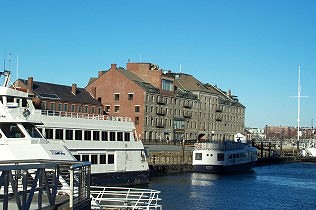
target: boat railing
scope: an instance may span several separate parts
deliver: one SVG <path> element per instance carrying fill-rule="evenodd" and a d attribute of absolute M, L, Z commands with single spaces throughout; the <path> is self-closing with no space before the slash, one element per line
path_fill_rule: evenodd
<path fill-rule="evenodd" d="M 247 143 L 236 142 L 232 141 L 225 141 L 221 142 L 214 142 L 196 143 L 194 145 L 196 150 L 197 149 L 215 150 L 220 150 L 224 151 L 229 150 L 239 150 L 244 148 L 247 144 Z"/>
<path fill-rule="evenodd" d="M 41 114 L 47 116 L 66 117 L 75 118 L 88 119 L 105 120 L 118 121 L 131 122 L 131 118 L 129 117 L 121 117 L 104 115 L 96 114 L 81 113 L 73 112 L 58 111 L 50 110 L 41 110 Z"/>
<path fill-rule="evenodd" d="M 91 209 L 162 209 L 162 205 L 158 202 L 162 200 L 159 197 L 160 191 L 149 189 L 130 188 L 122 187 L 107 187 L 91 186 Z"/>
<path fill-rule="evenodd" d="M 0 161 L 0 207 L 2 203 L 2 209 L 39 209 L 60 206 L 70 208 L 87 203 L 90 205 L 90 170 L 91 165 L 90 162 L 59 162 L 47 160 L 20 160 L 18 161 Z"/>

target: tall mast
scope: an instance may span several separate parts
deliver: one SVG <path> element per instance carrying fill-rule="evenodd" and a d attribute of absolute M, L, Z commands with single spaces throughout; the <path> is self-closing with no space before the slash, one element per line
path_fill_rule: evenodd
<path fill-rule="evenodd" d="M 298 96 L 297 94 L 298 101 L 298 105 L 297 109 L 298 107 L 297 114 L 297 125 L 298 123 L 297 132 L 297 144 L 299 143 L 300 125 L 300 104 L 301 92 L 300 77 L 300 64 L 298 67 Z M 299 145 L 296 146 L 299 147 Z"/>

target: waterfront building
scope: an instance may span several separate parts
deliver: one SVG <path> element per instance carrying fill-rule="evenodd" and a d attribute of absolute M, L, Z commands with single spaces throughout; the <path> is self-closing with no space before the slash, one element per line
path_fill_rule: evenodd
<path fill-rule="evenodd" d="M 192 120 L 187 122 L 188 126 L 187 127 L 188 131 L 198 130 L 198 139 L 227 140 L 233 140 L 235 135 L 235 134 L 244 132 L 245 108 L 238 100 L 236 96 L 232 95 L 230 90 L 226 92 L 213 85 L 208 84 L 204 84 L 191 75 L 182 73 L 171 73 L 175 78 L 176 88 L 191 92 L 197 96 L 199 103 L 194 107 Z"/>
<path fill-rule="evenodd" d="M 17 89 L 27 92 L 30 97 L 32 97 L 32 100 L 36 109 L 49 110 L 59 112 L 80 113 L 88 115 L 103 115 L 103 105 L 99 101 L 92 97 L 90 93 L 83 88 L 78 88 L 76 84 L 72 84 L 72 86 L 61 85 L 43 82 L 35 81 L 34 82 L 33 77 L 29 77 L 28 80 L 19 79 L 15 81 L 14 86 Z"/>
<path fill-rule="evenodd" d="M 128 62 L 125 69 L 112 64 L 110 69 L 106 71 L 99 71 L 98 78 L 91 78 L 86 88 L 88 92 L 105 106 L 105 111 L 112 116 L 128 116 L 134 121 L 137 133 L 137 137 L 146 142 L 175 142 L 194 140 L 204 141 L 209 139 L 218 140 L 229 139 L 233 140 L 236 133 L 242 133 L 244 126 L 244 121 L 245 107 L 238 100 L 236 96 L 231 95 L 230 91 L 227 93 L 214 86 L 202 83 L 196 79 L 191 75 L 181 73 L 177 74 L 170 71 L 165 71 L 159 68 L 159 66 L 149 63 L 134 63 Z"/>

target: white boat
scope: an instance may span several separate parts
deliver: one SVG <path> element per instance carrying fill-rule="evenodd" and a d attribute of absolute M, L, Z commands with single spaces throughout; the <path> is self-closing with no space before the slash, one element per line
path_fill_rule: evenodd
<path fill-rule="evenodd" d="M 35 125 L 37 123 L 26 119 L 23 115 L 23 111 L 22 107 L 16 107 L 22 103 L 22 100 L 27 98 L 27 94 L 23 92 L 1 86 L 0 89 L 0 161 L 10 161 L 33 160 L 44 160 L 67 161 L 77 161 L 66 147 L 60 142 L 56 142 L 52 143 L 44 138 Z M 16 112 L 20 110 L 20 115 Z M 5 72 L 0 74 L 9 74 Z M 12 101 L 13 98 L 17 99 Z"/>
<path fill-rule="evenodd" d="M 301 153 L 302 151 L 302 156 L 305 157 L 316 157 L 316 145 L 314 141 L 312 142 L 310 142 L 307 146 L 303 147 Z"/>
<path fill-rule="evenodd" d="M 214 142 L 196 143 L 194 148 L 193 155 L 193 164 L 192 162 L 194 172 L 215 173 L 240 172 L 248 170 L 252 168 L 255 164 L 257 160 L 257 152 L 256 148 L 247 143 L 243 143 L 239 141 L 224 141 L 222 142 Z"/>
<path fill-rule="evenodd" d="M 62 142 L 71 152 L 78 161 L 91 161 L 91 185 L 108 186 L 125 186 L 148 183 L 149 172 L 150 172 L 145 152 L 144 147 L 141 141 L 135 140 L 134 135 L 135 126 L 129 118 L 112 118 L 102 115 L 93 115 L 43 110 L 35 109 L 31 99 L 26 93 L 7 87 L 9 75 L 5 75 L 5 85 L 1 88 L 0 95 L 5 101 L 5 108 L 15 117 L 22 118 L 26 120 L 42 122 L 36 126 L 47 140 L 55 140 L 51 142 Z"/>

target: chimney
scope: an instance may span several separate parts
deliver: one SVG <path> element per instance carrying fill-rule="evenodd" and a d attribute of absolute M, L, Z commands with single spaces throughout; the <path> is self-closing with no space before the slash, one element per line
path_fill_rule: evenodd
<path fill-rule="evenodd" d="M 111 64 L 111 69 L 117 69 L 117 65 L 115 64 Z"/>
<path fill-rule="evenodd" d="M 103 75 L 103 71 L 99 71 L 98 74 L 98 78 L 99 78 Z"/>
<path fill-rule="evenodd" d="M 231 97 L 231 90 L 229 88 L 228 92 L 228 96 Z"/>
<path fill-rule="evenodd" d="M 33 77 L 28 77 L 27 88 L 27 92 L 30 93 L 33 91 Z"/>
<path fill-rule="evenodd" d="M 77 90 L 77 86 L 74 82 L 72 85 L 72 94 L 76 95 L 76 90 L 77 92 L 76 88 Z"/>

